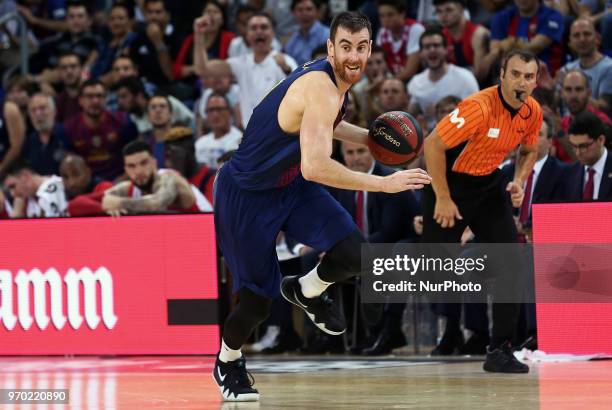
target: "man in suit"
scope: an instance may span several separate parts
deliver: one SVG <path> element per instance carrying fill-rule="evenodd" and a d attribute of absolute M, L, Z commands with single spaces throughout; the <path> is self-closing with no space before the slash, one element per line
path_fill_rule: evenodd
<path fill-rule="evenodd" d="M 535 203 L 548 202 L 563 199 L 565 177 L 568 170 L 568 166 L 553 156 L 549 155 L 552 143 L 552 139 L 555 132 L 553 119 L 545 113 L 537 142 L 537 159 L 532 172 L 525 184 L 525 198 L 519 210 L 518 221 L 520 222 L 519 231 L 523 228 L 531 226 L 531 205 Z M 515 164 L 511 163 L 502 168 L 505 184 L 513 179 L 515 171 Z"/>
<path fill-rule="evenodd" d="M 370 243 L 393 243 L 406 238 L 417 238 L 411 221 L 421 212 L 413 192 L 407 191 L 392 195 L 380 192 L 369 192 L 334 189 L 330 192 L 353 217 L 356 223 Z M 401 320 L 405 304 L 388 304 L 383 307 L 384 312 L 382 321 L 378 326 L 380 330 L 372 344 L 363 349 L 362 353 L 370 355 L 387 354 L 394 348 L 405 345 L 406 341 L 401 329 Z M 392 174 L 393 170 L 377 163 L 367 147 L 342 141 L 341 152 L 346 165 L 350 170 L 382 176 Z"/>
<path fill-rule="evenodd" d="M 569 169 L 564 199 L 572 201 L 608 201 L 612 200 L 612 158 L 605 146 L 605 137 L 606 131 L 604 123 L 593 113 L 586 111 L 577 115 L 573 118 L 569 128 L 569 141 L 579 161 Z"/>

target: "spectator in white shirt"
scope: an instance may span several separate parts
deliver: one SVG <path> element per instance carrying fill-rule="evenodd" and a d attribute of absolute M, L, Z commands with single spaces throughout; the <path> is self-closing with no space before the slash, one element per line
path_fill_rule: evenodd
<path fill-rule="evenodd" d="M 223 94 L 213 93 L 208 99 L 206 107 L 206 111 L 211 132 L 199 138 L 195 143 L 196 161 L 201 165 L 206 165 L 210 168 L 216 169 L 218 166 L 217 159 L 229 151 L 237 148 L 242 137 L 242 133 L 235 126 L 231 125 L 231 108 L 228 100 Z"/>

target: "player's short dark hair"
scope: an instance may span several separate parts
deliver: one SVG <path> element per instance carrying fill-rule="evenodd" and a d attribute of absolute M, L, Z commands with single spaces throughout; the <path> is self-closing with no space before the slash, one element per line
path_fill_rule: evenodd
<path fill-rule="evenodd" d="M 443 45 L 445 49 L 448 45 L 446 37 L 443 31 L 442 30 L 439 26 L 433 25 L 434 26 L 427 27 L 419 39 L 419 46 L 420 50 L 423 46 L 422 43 L 424 38 L 436 35 L 440 36 L 442 39 Z"/>
<path fill-rule="evenodd" d="M 504 57 L 502 65 L 503 69 L 506 73 L 508 61 L 514 56 L 518 56 L 523 62 L 528 63 L 535 61 L 538 66 L 538 71 L 536 77 L 539 73 L 539 64 L 537 58 L 534 54 L 529 51 L 520 49 L 513 49 L 507 53 Z"/>
<path fill-rule="evenodd" d="M 88 79 L 82 83 L 79 89 L 79 96 L 82 96 L 85 89 L 85 88 L 97 86 L 102 86 L 106 93 L 106 88 L 105 86 L 100 80 L 96 79 Z"/>
<path fill-rule="evenodd" d="M 117 83 L 113 89 L 118 90 L 122 88 L 126 88 L 130 93 L 136 96 L 140 94 L 147 96 L 146 91 L 142 82 L 138 77 L 134 76 L 131 76 L 120 79 Z"/>
<path fill-rule="evenodd" d="M 290 10 L 293 11 L 298 4 L 306 0 L 292 0 Z M 313 3 L 316 9 L 319 9 L 321 5 L 321 0 L 308 0 L 311 1 Z"/>
<path fill-rule="evenodd" d="M 435 8 L 435 6 L 440 6 L 447 3 L 457 3 L 463 7 L 464 8 L 468 7 L 467 6 L 467 4 L 466 0 L 433 0 L 433 4 Z"/>
<path fill-rule="evenodd" d="M 149 144 L 141 139 L 137 139 L 127 144 L 123 147 L 122 152 L 123 157 L 136 154 L 142 152 L 146 152 L 153 156 L 152 150 Z"/>
<path fill-rule="evenodd" d="M 548 131 L 547 134 L 547 139 L 552 139 L 555 134 L 556 129 L 555 128 L 555 124 L 553 119 L 550 115 L 545 113 L 544 115 L 543 113 L 543 122 L 547 124 Z"/>
<path fill-rule="evenodd" d="M 337 31 L 340 26 L 346 29 L 351 33 L 356 33 L 364 29 L 368 30 L 370 39 L 372 36 L 372 26 L 367 16 L 359 11 L 344 11 L 335 16 L 330 27 L 330 40 L 334 42 Z"/>
<path fill-rule="evenodd" d="M 383 6 L 388 6 L 393 8 L 397 11 L 401 13 L 406 11 L 406 2 L 403 0 L 377 0 L 376 3 L 377 7 Z"/>
<path fill-rule="evenodd" d="M 601 135 L 606 135 L 604 124 L 601 119 L 594 114 L 588 111 L 583 111 L 573 117 L 569 127 L 568 133 L 576 135 L 588 135 L 589 138 L 593 140 L 597 139 Z"/>

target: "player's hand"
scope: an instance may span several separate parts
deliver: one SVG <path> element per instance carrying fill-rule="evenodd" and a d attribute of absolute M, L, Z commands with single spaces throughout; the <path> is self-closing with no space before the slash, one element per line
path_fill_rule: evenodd
<path fill-rule="evenodd" d="M 521 207 L 523 201 L 524 195 L 524 190 L 521 185 L 514 181 L 512 181 L 507 185 L 506 189 L 510 194 L 513 207 L 517 208 Z"/>
<path fill-rule="evenodd" d="M 431 178 L 427 173 L 427 172 L 419 168 L 414 169 L 399 171 L 387 176 L 383 177 L 382 182 L 383 180 L 382 192 L 395 193 L 405 191 L 411 189 L 421 189 L 425 185 L 431 183 Z"/>
<path fill-rule="evenodd" d="M 118 217 L 123 214 L 123 215 L 127 214 L 127 210 L 123 209 L 122 202 L 122 198 L 114 195 L 107 194 L 103 197 L 102 204 L 102 208 L 110 215 L 114 217 Z"/>
<path fill-rule="evenodd" d="M 433 218 L 443 228 L 450 228 L 454 227 L 455 223 L 455 219 L 462 220 L 462 216 L 459 212 L 458 208 L 452 199 L 450 197 L 446 198 L 437 198 L 436 201 Z"/>
<path fill-rule="evenodd" d="M 34 24 L 35 18 L 33 14 L 30 9 L 22 5 L 17 4 L 16 7 L 19 12 L 28 23 L 32 25 Z"/>

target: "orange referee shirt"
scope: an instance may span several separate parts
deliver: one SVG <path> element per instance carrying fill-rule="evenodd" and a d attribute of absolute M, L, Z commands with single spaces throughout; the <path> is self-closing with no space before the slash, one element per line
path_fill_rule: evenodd
<path fill-rule="evenodd" d="M 519 110 L 514 110 L 502 100 L 500 86 L 492 86 L 472 95 L 460 102 L 455 110 L 437 124 L 436 131 L 448 148 L 452 148 L 466 142 L 465 146 L 456 159 L 452 167 L 453 172 L 463 173 L 476 176 L 481 176 L 490 174 L 498 168 L 510 151 L 514 150 L 519 144 L 530 146 L 536 145 L 543 118 L 541 107 L 536 100 L 529 96 Z"/>

